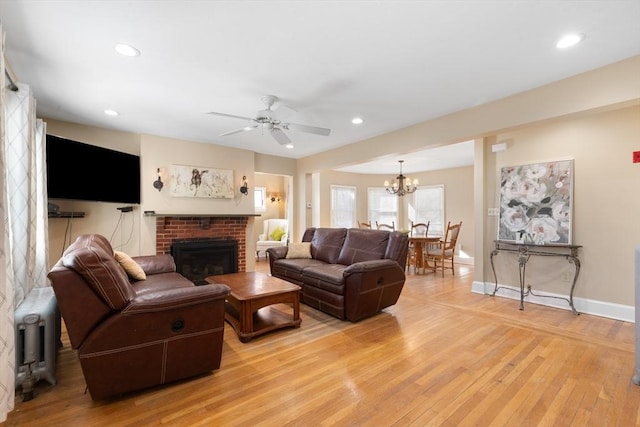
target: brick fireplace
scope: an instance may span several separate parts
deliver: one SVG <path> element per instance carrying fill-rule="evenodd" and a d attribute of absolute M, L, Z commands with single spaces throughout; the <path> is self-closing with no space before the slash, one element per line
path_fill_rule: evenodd
<path fill-rule="evenodd" d="M 237 258 L 238 254 L 237 245 L 237 241 L 233 239 L 221 238 L 214 239 L 206 238 L 189 238 L 184 240 L 176 240 L 172 243 L 171 252 L 175 261 L 177 272 L 186 277 L 197 285 L 203 285 L 207 283 L 206 278 L 215 275 L 237 273 Z"/>
<path fill-rule="evenodd" d="M 171 247 L 174 242 L 192 239 L 225 239 L 237 241 L 238 254 L 237 271 L 242 272 L 246 271 L 246 231 L 248 216 L 181 216 L 165 216 L 156 218 L 156 254 L 171 254 Z"/>

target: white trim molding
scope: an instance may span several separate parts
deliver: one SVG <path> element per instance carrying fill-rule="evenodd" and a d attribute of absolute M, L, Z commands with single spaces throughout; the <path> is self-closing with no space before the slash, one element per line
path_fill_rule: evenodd
<path fill-rule="evenodd" d="M 454 263 L 468 265 L 474 265 L 474 258 L 472 257 L 460 257 L 456 255 L 454 258 Z"/>
<path fill-rule="evenodd" d="M 630 306 L 576 297 L 574 295 L 573 302 L 576 310 L 580 313 L 594 315 L 628 322 L 635 323 L 635 308 Z M 538 304 L 571 311 L 569 304 L 564 300 L 569 295 L 551 293 L 542 291 L 535 291 L 540 296 L 530 295 L 524 297 L 525 307 L 526 312 L 526 304 Z M 495 296 L 517 300 L 520 300 L 520 288 L 511 286 L 499 285 L 500 288 Z M 492 295 L 496 283 L 473 281 L 471 292 L 479 294 Z M 519 305 L 514 305 L 514 309 L 519 309 Z"/>

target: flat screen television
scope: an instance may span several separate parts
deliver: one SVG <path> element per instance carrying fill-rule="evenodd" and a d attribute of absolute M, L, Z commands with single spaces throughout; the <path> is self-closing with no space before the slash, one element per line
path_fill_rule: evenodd
<path fill-rule="evenodd" d="M 47 188 L 48 199 L 62 199 L 140 204 L 140 160 L 139 156 L 92 145 L 47 134 L 46 141 Z"/>

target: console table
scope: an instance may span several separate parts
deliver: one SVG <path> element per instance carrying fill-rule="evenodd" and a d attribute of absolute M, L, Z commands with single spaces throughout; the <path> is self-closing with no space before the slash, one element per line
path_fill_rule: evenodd
<path fill-rule="evenodd" d="M 494 265 L 494 256 L 501 252 L 513 252 L 518 253 L 519 279 L 520 285 L 520 310 L 524 310 L 524 297 L 530 294 L 538 297 L 555 298 L 561 299 L 567 301 L 574 314 L 580 314 L 575 308 L 573 302 L 573 293 L 580 270 L 580 261 L 577 256 L 578 249 L 582 247 L 578 245 L 560 244 L 552 244 L 550 243 L 539 245 L 500 240 L 494 240 L 495 247 L 490 256 L 491 265 L 495 281 L 495 287 L 492 295 L 494 297 L 499 288 L 498 281 Z M 535 295 L 529 286 L 525 292 L 525 281 L 526 265 L 530 256 L 556 256 L 565 257 L 569 263 L 574 264 L 575 270 L 568 298 L 545 295 Z"/>

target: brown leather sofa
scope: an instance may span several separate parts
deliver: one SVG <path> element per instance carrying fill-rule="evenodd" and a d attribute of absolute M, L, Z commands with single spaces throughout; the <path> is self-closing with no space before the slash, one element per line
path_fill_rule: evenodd
<path fill-rule="evenodd" d="M 224 327 L 224 303 L 230 288 L 220 284 L 197 286 L 177 272 L 171 255 L 160 255 L 133 257 L 146 273 L 146 280 L 131 280 L 114 256 L 114 251 L 107 239 L 100 235 L 81 235 L 65 251 L 48 275 L 53 287 L 72 347 L 77 352 L 89 392 L 94 400 L 100 399 L 209 372 L 220 367 Z"/>
<path fill-rule="evenodd" d="M 351 228 L 308 228 L 304 234 L 301 242 L 310 242 L 311 258 L 287 258 L 288 247 L 275 247 L 267 250 L 272 275 L 299 285 L 302 289 L 301 301 L 306 304 L 336 317 L 355 322 L 375 314 L 397 302 L 405 281 L 405 267 L 408 248 L 408 235 L 397 232 Z"/>

